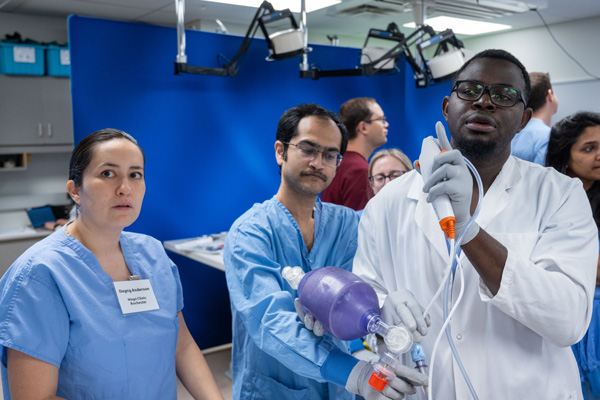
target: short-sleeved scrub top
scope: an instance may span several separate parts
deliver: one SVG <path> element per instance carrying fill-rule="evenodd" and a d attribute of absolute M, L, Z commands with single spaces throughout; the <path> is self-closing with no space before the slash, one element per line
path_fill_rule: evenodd
<path fill-rule="evenodd" d="M 7 376 L 6 349 L 11 348 L 59 367 L 57 395 L 71 400 L 80 399 L 176 399 L 175 355 L 179 326 L 177 312 L 183 308 L 183 299 L 180 279 L 177 268 L 166 254 L 160 242 L 148 236 L 124 232 L 119 240 L 125 260 L 132 274 L 150 281 L 160 309 L 124 315 L 121 310 L 112 278 L 102 269 L 96 257 L 76 239 L 60 230 L 29 248 L 9 269 L 0 282 L 0 348 L 2 352 L 2 374 L 4 399 L 10 399 Z"/>

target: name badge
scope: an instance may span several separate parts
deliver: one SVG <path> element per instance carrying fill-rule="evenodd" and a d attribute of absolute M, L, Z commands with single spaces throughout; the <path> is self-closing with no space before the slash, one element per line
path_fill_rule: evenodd
<path fill-rule="evenodd" d="M 150 282 L 147 278 L 142 280 L 136 280 L 113 282 L 121 309 L 124 315 L 134 313 L 160 309 L 155 296 Z"/>

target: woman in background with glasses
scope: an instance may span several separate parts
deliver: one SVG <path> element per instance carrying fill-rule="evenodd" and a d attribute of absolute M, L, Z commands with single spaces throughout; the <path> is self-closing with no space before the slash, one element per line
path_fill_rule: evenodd
<path fill-rule="evenodd" d="M 587 193 L 596 225 L 600 228 L 600 113 L 588 112 L 578 112 L 561 120 L 552 127 L 549 140 L 546 161 L 546 166 L 553 167 L 560 172 L 571 177 L 580 179 Z M 586 400 L 600 399 L 600 259 L 599 257 L 592 317 L 587 333 L 580 342 L 572 346 L 576 358 L 580 369 L 583 393 Z"/>
<path fill-rule="evenodd" d="M 369 181 L 375 195 L 389 182 L 399 177 L 413 169 L 410 159 L 401 151 L 395 148 L 385 149 L 376 152 L 371 158 L 368 171 Z"/>

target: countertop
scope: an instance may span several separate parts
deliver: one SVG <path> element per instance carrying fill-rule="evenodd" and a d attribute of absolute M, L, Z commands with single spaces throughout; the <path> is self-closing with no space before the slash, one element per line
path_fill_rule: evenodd
<path fill-rule="evenodd" d="M 164 247 L 169 250 L 192 259 L 199 262 L 225 272 L 225 266 L 223 260 L 222 250 L 211 252 L 189 250 L 182 246 L 183 244 L 197 240 L 199 238 L 191 238 L 189 239 L 185 239 L 166 241 L 163 242 Z"/>
<path fill-rule="evenodd" d="M 32 239 L 38 238 L 40 239 L 45 237 L 49 235 L 53 232 L 46 229 L 42 228 L 35 229 L 31 227 L 11 228 L 4 228 L 0 227 L 0 242 L 5 242 L 10 241 Z"/>

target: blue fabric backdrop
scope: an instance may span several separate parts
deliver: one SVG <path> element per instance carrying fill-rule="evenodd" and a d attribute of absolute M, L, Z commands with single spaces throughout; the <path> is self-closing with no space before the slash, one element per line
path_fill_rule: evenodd
<path fill-rule="evenodd" d="M 442 119 L 441 104 L 443 96 L 449 92 L 449 83 L 425 89 L 415 89 L 411 69 L 403 62 L 397 63 L 401 71 L 391 75 L 368 77 L 323 78 L 315 81 L 299 78 L 299 58 L 273 62 L 266 62 L 267 46 L 263 39 L 254 39 L 235 77 L 224 77 L 186 74 L 174 76 L 174 63 L 177 52 L 177 29 L 143 24 L 70 16 L 69 35 L 71 54 L 71 74 L 75 143 L 96 130 L 109 127 L 127 131 L 138 140 L 146 155 L 146 178 L 147 190 L 141 216 L 128 230 L 150 234 L 160 240 L 180 239 L 228 230 L 233 221 L 256 202 L 261 202 L 275 194 L 280 182 L 279 170 L 274 157 L 275 132 L 279 117 L 286 109 L 305 102 L 317 103 L 336 112 L 345 100 L 359 96 L 374 97 L 382 107 L 390 123 L 387 147 L 400 147 L 413 159 L 418 157 L 422 138 L 433 133 L 435 121 Z M 202 348 L 230 342 L 228 298 L 223 274 L 181 257 L 176 257 L 184 285 L 186 322 Z M 243 37 L 194 31 L 186 31 L 188 65 L 219 67 L 218 54 L 231 59 L 238 49 Z M 347 69 L 358 64 L 360 49 L 311 44 L 310 63 L 324 69 Z"/>

